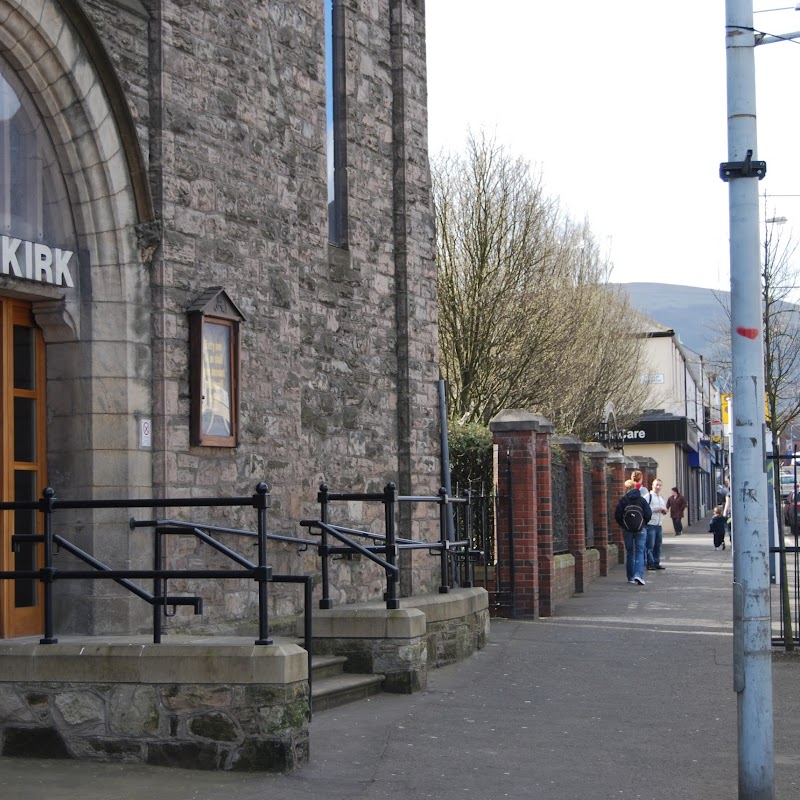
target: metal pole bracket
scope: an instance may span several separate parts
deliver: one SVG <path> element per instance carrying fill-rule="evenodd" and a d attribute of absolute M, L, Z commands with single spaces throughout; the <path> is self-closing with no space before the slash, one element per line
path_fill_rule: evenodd
<path fill-rule="evenodd" d="M 728 182 L 732 179 L 739 178 L 757 177 L 760 181 L 765 176 L 767 169 L 766 161 L 752 161 L 753 150 L 748 150 L 745 160 L 740 162 L 725 162 L 720 165 L 720 177 L 724 182 Z"/>

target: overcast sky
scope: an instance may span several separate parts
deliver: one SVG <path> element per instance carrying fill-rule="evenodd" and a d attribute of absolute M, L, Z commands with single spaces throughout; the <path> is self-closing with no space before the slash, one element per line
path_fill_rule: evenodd
<path fill-rule="evenodd" d="M 728 191 L 718 176 L 720 163 L 727 160 L 725 30 L 725 0 L 674 0 L 668 3 L 622 0 L 426 0 L 430 151 L 462 150 L 467 128 L 492 132 L 503 146 L 541 166 L 549 193 L 557 196 L 575 219 L 587 217 L 600 243 L 606 247 L 615 266 L 612 281 L 657 281 L 729 290 Z M 800 102 L 797 97 L 800 43 L 784 42 L 756 47 L 758 157 L 768 163 L 767 177 L 758 185 L 767 195 L 768 216 L 787 216 L 782 233 L 800 232 L 800 197 L 778 197 L 800 193 Z M 754 14 L 754 27 L 775 35 L 800 30 L 800 12 L 788 11 Z M 754 0 L 754 10 L 789 7 L 787 0 Z"/>

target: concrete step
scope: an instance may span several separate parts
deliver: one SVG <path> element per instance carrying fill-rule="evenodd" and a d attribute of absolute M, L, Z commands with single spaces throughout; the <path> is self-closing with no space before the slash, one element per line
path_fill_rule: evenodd
<path fill-rule="evenodd" d="M 367 698 L 380 692 L 384 678 L 382 674 L 376 675 L 370 674 L 344 673 L 347 657 L 335 655 L 313 655 L 311 663 L 312 675 L 312 706 L 315 713 Z M 300 640 L 294 641 L 302 647 L 304 643 Z"/>
<path fill-rule="evenodd" d="M 344 665 L 348 659 L 344 656 L 326 655 L 314 655 L 312 658 L 312 665 L 311 665 L 314 682 L 330 677 L 334 677 L 343 673 Z"/>
<path fill-rule="evenodd" d="M 314 713 L 337 707 L 352 702 L 365 699 L 380 692 L 384 676 L 378 675 L 343 673 L 339 675 L 316 680 L 316 672 L 312 687 L 312 700 Z"/>

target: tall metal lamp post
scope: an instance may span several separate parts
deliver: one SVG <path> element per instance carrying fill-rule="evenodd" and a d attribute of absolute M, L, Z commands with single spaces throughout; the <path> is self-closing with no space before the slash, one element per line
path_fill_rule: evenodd
<path fill-rule="evenodd" d="M 754 48 L 756 44 L 799 37 L 800 33 L 776 37 L 757 36 L 753 26 L 752 0 L 726 0 L 727 105 L 728 123 L 728 162 L 720 165 L 720 175 L 729 187 L 732 363 L 734 408 L 732 423 L 732 506 L 735 534 L 734 559 L 734 681 L 738 710 L 739 800 L 774 800 L 773 701 L 771 663 L 768 498 L 765 456 L 763 325 L 761 303 L 758 181 L 766 174 L 766 163 L 758 160 L 757 141 Z"/>

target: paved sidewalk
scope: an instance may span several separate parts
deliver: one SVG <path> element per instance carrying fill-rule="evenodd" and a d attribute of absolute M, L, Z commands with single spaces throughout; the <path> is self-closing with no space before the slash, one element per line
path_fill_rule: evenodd
<path fill-rule="evenodd" d="M 430 673 L 428 691 L 411 697 L 386 695 L 316 715 L 311 727 L 311 764 L 289 776 L 237 775 L 143 767 L 0 759 L 0 796 L 36 800 L 115 800 L 152 797 L 163 800 L 252 800 L 256 798 L 355 800 L 438 798 L 593 800 L 642 798 L 648 800 L 730 800 L 737 797 L 736 696 L 732 689 L 731 551 L 715 551 L 702 521 L 679 537 L 664 536 L 664 572 L 646 572 L 647 586 L 628 585 L 623 566 L 595 582 L 586 593 L 560 604 L 555 618 L 527 622 L 493 620 L 489 646 L 468 661 Z M 774 658 L 775 753 L 777 798 L 800 797 L 800 658 Z"/>

